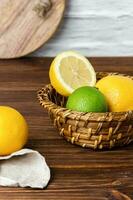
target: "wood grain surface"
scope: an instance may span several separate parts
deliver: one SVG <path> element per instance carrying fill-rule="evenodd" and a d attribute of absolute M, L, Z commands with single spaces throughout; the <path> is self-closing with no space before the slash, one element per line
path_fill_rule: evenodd
<path fill-rule="evenodd" d="M 44 190 L 14 188 L 0 187 L 0 200 L 44 200 L 42 199 L 51 200 L 109 200 L 129 200 L 133 199 L 133 146 L 132 144 L 126 147 L 116 149 L 112 151 L 94 151 L 69 144 L 61 137 L 60 137 L 55 129 L 52 125 L 47 114 L 39 104 L 36 95 L 36 91 L 49 81 L 48 74 L 49 64 L 51 63 L 51 59 L 31 58 L 26 59 L 12 60 L 0 60 L 0 105 L 8 105 L 17 109 L 24 115 L 28 122 L 30 130 L 30 138 L 27 147 L 37 150 L 46 157 L 46 160 L 50 167 L 52 176 L 48 187 Z M 95 67 L 96 71 L 111 71 L 116 72 L 116 71 L 133 75 L 133 58 L 90 58 L 90 60 Z"/>
<path fill-rule="evenodd" d="M 49 0 L 53 3 L 52 4 L 51 8 L 45 17 L 39 17 L 37 13 L 34 9 L 39 4 L 40 0 L 0 0 L 0 58 L 11 58 L 20 57 L 24 55 L 26 55 L 32 52 L 38 48 L 42 45 L 53 35 L 57 28 L 63 16 L 63 14 L 65 7 L 65 0 Z"/>

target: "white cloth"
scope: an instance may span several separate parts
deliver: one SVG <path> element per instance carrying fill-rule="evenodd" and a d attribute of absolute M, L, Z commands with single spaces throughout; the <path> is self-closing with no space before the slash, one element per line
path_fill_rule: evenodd
<path fill-rule="evenodd" d="M 36 151 L 35 151 L 28 149 L 23 149 L 19 151 L 12 154 L 8 156 L 1 156 L 0 159 L 0 186 L 22 187 L 41 188 L 41 189 L 47 186 L 48 183 L 50 179 L 50 170 L 47 164 L 46 163 L 45 159 L 41 154 Z"/>

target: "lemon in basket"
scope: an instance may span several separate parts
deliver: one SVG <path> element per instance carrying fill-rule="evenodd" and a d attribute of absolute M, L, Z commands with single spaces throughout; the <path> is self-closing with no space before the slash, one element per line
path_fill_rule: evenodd
<path fill-rule="evenodd" d="M 77 89 L 69 96 L 67 101 L 66 108 L 70 109 L 71 110 L 82 112 L 107 112 L 108 110 L 108 106 L 106 100 L 104 96 L 97 88 L 88 86 L 84 86 Z"/>
<path fill-rule="evenodd" d="M 81 55 L 75 52 L 69 51 L 68 52 L 64 52 L 58 55 L 53 61 L 50 67 L 50 69 L 49 73 L 51 85 L 55 88 L 58 93 L 64 96 L 68 96 L 76 89 L 82 86 L 95 86 L 96 80 L 96 74 L 91 64 L 88 60 L 88 59 Z"/>
<path fill-rule="evenodd" d="M 24 118 L 19 112 L 14 109 L 10 107 L 2 106 L 0 106 L 0 155 L 8 155 L 18 150 L 19 150 L 26 144 L 28 136 L 28 127 L 26 122 Z"/>
<path fill-rule="evenodd" d="M 118 75 L 110 75 L 103 78 L 97 82 L 96 87 L 103 93 L 106 98 L 107 101 L 109 105 L 109 110 L 113 112 L 121 112 L 126 111 L 133 110 L 133 80 L 130 78 Z"/>

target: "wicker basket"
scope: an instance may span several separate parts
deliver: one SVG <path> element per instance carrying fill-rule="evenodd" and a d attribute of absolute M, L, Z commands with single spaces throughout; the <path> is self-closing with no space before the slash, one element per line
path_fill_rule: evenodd
<path fill-rule="evenodd" d="M 83 147 L 87 147 L 95 149 L 110 149 L 117 146 L 123 146 L 128 144 L 133 141 L 133 111 L 113 113 L 114 112 L 100 113 L 85 113 L 73 111 L 69 110 L 65 108 L 66 98 L 60 95 L 53 89 L 51 85 L 47 85 L 38 92 L 38 98 L 42 106 L 47 109 L 51 119 L 54 121 L 54 125 L 58 128 L 60 135 L 64 137 L 65 139 L 73 144 L 79 145 Z M 97 75 L 97 80 L 110 74 L 119 74 L 117 73 L 98 72 Z M 129 77 L 132 78 L 133 80 L 133 77 Z"/>

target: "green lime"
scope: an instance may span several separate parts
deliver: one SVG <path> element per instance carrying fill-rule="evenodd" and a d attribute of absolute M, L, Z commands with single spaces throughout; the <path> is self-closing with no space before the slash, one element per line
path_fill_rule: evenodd
<path fill-rule="evenodd" d="M 108 110 L 108 106 L 106 100 L 104 96 L 98 89 L 94 87 L 85 86 L 77 89 L 69 96 L 66 104 L 66 108 L 70 109 L 71 110 L 82 112 L 107 112 Z"/>

